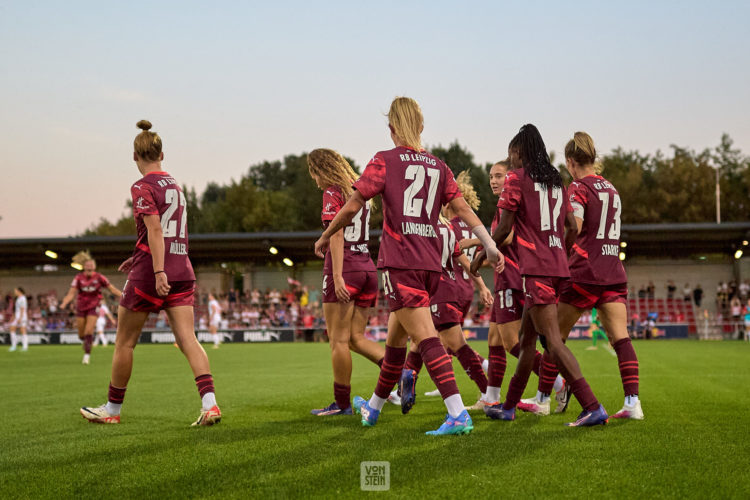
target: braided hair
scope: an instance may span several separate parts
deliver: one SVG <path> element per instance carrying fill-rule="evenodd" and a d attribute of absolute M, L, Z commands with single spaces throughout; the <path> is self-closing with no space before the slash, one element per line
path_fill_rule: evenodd
<path fill-rule="evenodd" d="M 524 169 L 532 180 L 540 183 L 544 185 L 549 189 L 553 187 L 562 187 L 562 177 L 559 171 L 552 165 L 543 140 L 537 128 L 532 124 L 527 124 L 522 126 L 518 133 L 509 143 L 509 149 L 516 150 L 521 161 Z"/>

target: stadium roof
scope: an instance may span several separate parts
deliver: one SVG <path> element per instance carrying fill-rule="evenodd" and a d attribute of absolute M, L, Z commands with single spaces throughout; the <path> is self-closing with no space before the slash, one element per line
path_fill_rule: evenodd
<path fill-rule="evenodd" d="M 626 250 L 628 257 L 641 257 L 686 258 L 707 254 L 718 254 L 733 255 L 743 242 L 750 239 L 750 222 L 730 222 L 732 223 L 646 224 L 622 225 L 621 240 L 627 243 Z M 286 256 L 296 263 L 317 259 L 313 253 L 313 245 L 320 234 L 317 230 L 308 232 L 228 233 L 194 234 L 190 236 L 190 256 L 194 266 L 204 266 L 227 262 L 250 262 L 261 265 L 271 262 L 280 262 Z M 17 269 L 57 263 L 67 265 L 74 254 L 83 249 L 90 250 L 101 267 L 114 267 L 132 254 L 136 236 L 84 236 L 78 237 L 8 239 L 0 240 L 0 269 Z M 375 255 L 378 248 L 380 230 L 372 230 L 370 249 Z M 45 255 L 48 249 L 59 255 L 56 261 Z M 271 255 L 268 249 L 274 245 L 280 252 L 276 255 Z"/>

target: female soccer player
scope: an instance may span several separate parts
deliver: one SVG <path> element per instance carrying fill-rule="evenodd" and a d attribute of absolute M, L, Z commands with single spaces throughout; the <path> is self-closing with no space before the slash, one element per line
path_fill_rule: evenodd
<path fill-rule="evenodd" d="M 384 219 L 378 266 L 382 269 L 384 290 L 389 302 L 390 315 L 385 355 L 376 389 L 369 402 L 356 396 L 354 406 L 362 416 L 363 425 L 374 426 L 391 390 L 399 379 L 406 356 L 407 338 L 417 343 L 428 372 L 440 391 L 448 410 L 447 421 L 431 434 L 462 434 L 471 432 L 473 424 L 463 405 L 450 360 L 433 327 L 429 307 L 430 296 L 434 295 L 441 275 L 441 250 L 437 230 L 438 215 L 442 205 L 448 204 L 486 245 L 490 263 L 503 264 L 493 241 L 477 217 L 461 196 L 448 165 L 421 149 L 423 118 L 418 103 L 411 98 L 399 97 L 392 102 L 388 115 L 391 138 L 396 147 L 392 150 L 376 153 L 354 186 L 355 191 L 315 244 L 316 254 L 322 258 L 332 235 L 347 225 L 365 205 L 366 201 L 378 194 L 382 195 Z"/>
<path fill-rule="evenodd" d="M 114 324 L 116 324 L 115 318 L 113 317 L 104 300 L 102 298 L 97 309 L 96 332 L 96 336 L 93 345 L 97 345 L 98 342 L 101 342 L 102 346 L 106 346 L 108 343 L 104 331 L 108 319 Z"/>
<path fill-rule="evenodd" d="M 188 255 L 186 200 L 176 180 L 161 168 L 163 158 L 161 137 L 150 130 L 152 123 L 142 120 L 136 125 L 143 131 L 135 137 L 133 159 L 143 177 L 131 186 L 131 193 L 137 229 L 137 240 L 133 255 L 120 266 L 120 270 L 129 273 L 118 311 L 118 324 L 107 403 L 98 407 L 82 407 L 80 413 L 91 422 L 115 424 L 120 422 L 120 412 L 133 364 L 133 352 L 149 313 L 165 310 L 179 347 L 186 357 L 193 372 L 202 402 L 202 410 L 194 425 L 212 425 L 220 421 L 221 413 L 216 401 L 208 359 L 194 332 L 194 302 L 195 276 Z"/>
<path fill-rule="evenodd" d="M 214 342 L 213 347 L 214 349 L 218 349 L 220 344 L 220 337 L 218 333 L 218 329 L 220 325 L 222 317 L 221 316 L 222 309 L 212 292 L 208 294 L 208 299 L 209 331 L 211 334 Z"/>
<path fill-rule="evenodd" d="M 622 209 L 620 197 L 614 186 L 600 175 L 593 139 L 586 132 L 576 132 L 565 148 L 566 165 L 573 179 L 568 191 L 579 234 L 574 244 L 568 261 L 571 278 L 563 284 L 558 310 L 560 330 L 563 338 L 567 337 L 584 310 L 595 307 L 604 330 L 617 355 L 625 398 L 624 407 L 612 417 L 617 418 L 644 419 L 639 396 L 639 363 L 627 330 L 627 276 L 619 258 L 621 221 L 620 216 Z"/>
<path fill-rule="evenodd" d="M 497 404 L 500 399 L 500 391 L 506 368 L 506 351 L 518 359 L 520 353 L 519 334 L 524 301 L 520 271 L 517 243 L 512 232 L 506 245 L 499 247 L 505 258 L 506 267 L 503 273 L 494 273 L 494 288 L 495 296 L 491 313 L 488 336 L 489 356 L 488 378 L 489 382 L 487 393 L 484 404 Z M 558 397 L 563 397 L 563 381 L 557 374 L 556 367 L 553 373 L 539 372 L 549 363 L 555 364 L 550 360 L 545 360 L 539 351 L 535 351 L 532 371 L 540 377 L 540 382 L 558 391 Z M 492 165 L 489 172 L 489 179 L 492 192 L 499 197 L 503 189 L 510 164 L 509 160 L 503 160 Z M 498 207 L 491 223 L 491 231 L 494 233 L 500 221 L 502 209 Z M 465 243 L 466 245 L 479 243 L 476 239 Z M 547 404 L 547 414 L 549 411 L 549 404 Z M 480 252 L 479 257 L 485 255 Z"/>
<path fill-rule="evenodd" d="M 576 359 L 562 340 L 557 319 L 557 302 L 562 281 L 570 275 L 567 264 L 567 249 L 571 248 L 577 234 L 577 226 L 569 205 L 559 172 L 551 164 L 542 138 L 535 126 L 526 124 L 509 144 L 509 156 L 513 171 L 508 173 L 498 204 L 503 210 L 498 227 L 493 235 L 496 242 L 504 242 L 514 229 L 518 246 L 520 269 L 525 297 L 520 356 L 516 371 L 511 380 L 505 402 L 501 405 L 485 406 L 485 413 L 492 418 L 510 420 L 515 419 L 515 410 L 527 383 L 532 366 L 538 332 L 545 337 L 547 346 L 570 385 L 571 390 L 583 407 L 583 412 L 571 426 L 587 426 L 607 423 L 608 416 L 596 398 L 582 375 Z"/>
<path fill-rule="evenodd" d="M 323 311 L 329 337 L 334 383 L 334 402 L 325 408 L 311 410 L 312 414 L 320 416 L 351 415 L 352 411 L 350 399 L 352 363 L 350 350 L 360 354 L 376 364 L 380 364 L 384 356 L 384 348 L 378 343 L 365 338 L 365 329 L 368 322 L 369 311 L 376 303 L 378 291 L 377 271 L 370 257 L 368 246 L 369 236 L 370 204 L 368 201 L 355 216 L 350 224 L 331 235 L 330 247 L 325 256 L 323 283 Z M 308 154 L 307 159 L 310 175 L 323 193 L 321 218 L 324 228 L 328 226 L 353 193 L 352 185 L 359 177 L 342 155 L 330 149 L 316 149 Z"/>
<path fill-rule="evenodd" d="M 96 309 L 102 298 L 101 289 L 106 288 L 116 296 L 121 297 L 122 292 L 109 282 L 107 278 L 100 273 L 96 272 L 96 262 L 88 251 L 80 251 L 73 258 L 73 262 L 83 266 L 83 271 L 77 274 L 73 280 L 69 290 L 61 304 L 61 309 L 65 309 L 76 296 L 76 321 L 79 337 L 83 342 L 84 355 L 81 364 L 89 364 L 97 315 Z"/>
<path fill-rule="evenodd" d="M 28 351 L 28 345 L 27 329 L 28 321 L 28 304 L 23 287 L 18 287 L 13 290 L 16 297 L 14 303 L 14 317 L 9 328 L 11 343 L 10 352 L 17 351 L 17 338 L 16 329 L 20 328 L 22 343 L 22 351 Z"/>
<path fill-rule="evenodd" d="M 433 324 L 438 333 L 439 338 L 447 352 L 455 354 L 461 365 L 480 391 L 480 401 L 484 400 L 487 389 L 487 378 L 482 368 L 482 361 L 479 355 L 466 343 L 461 326 L 473 299 L 475 286 L 478 291 L 481 302 L 487 307 L 492 305 L 493 296 L 479 275 L 471 275 L 473 284 L 467 292 L 459 281 L 462 274 L 470 269 L 470 262 L 467 257 L 459 248 L 454 227 L 446 217 L 446 206 L 437 228 L 442 248 L 442 273 L 435 295 L 430 297 L 430 307 Z M 407 414 L 415 402 L 415 387 L 417 376 L 424 364 L 416 344 L 412 341 L 400 382 L 402 413 Z M 461 190 L 462 194 L 468 194 L 467 203 L 478 205 L 478 199 L 473 191 Z"/>

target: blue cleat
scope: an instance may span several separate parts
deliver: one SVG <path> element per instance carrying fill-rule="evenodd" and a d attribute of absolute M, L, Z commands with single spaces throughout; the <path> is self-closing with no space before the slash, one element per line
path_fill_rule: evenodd
<path fill-rule="evenodd" d="M 351 406 L 342 410 L 335 401 L 328 406 L 324 408 L 320 409 L 314 409 L 309 412 L 313 415 L 320 416 L 347 415 L 353 415 L 353 412 Z"/>
<path fill-rule="evenodd" d="M 515 407 L 509 410 L 503 409 L 503 403 L 497 403 L 492 405 L 487 405 L 483 408 L 485 413 L 490 419 L 511 421 L 515 420 Z"/>
<path fill-rule="evenodd" d="M 586 426 L 605 425 L 608 421 L 609 417 L 602 405 L 599 405 L 598 409 L 591 411 L 584 411 L 580 414 L 575 422 L 567 423 L 566 425 L 571 427 Z"/>
<path fill-rule="evenodd" d="M 473 429 L 473 423 L 467 411 L 463 410 L 461 414 L 455 418 L 449 416 L 451 415 L 446 416 L 445 422 L 436 430 L 426 432 L 426 435 L 456 435 L 469 434 Z"/>
<path fill-rule="evenodd" d="M 380 412 L 380 411 L 370 407 L 367 401 L 359 396 L 355 396 L 353 401 L 353 405 L 357 413 L 361 415 L 362 417 L 361 421 L 363 426 L 374 426 L 377 422 Z"/>
<path fill-rule="evenodd" d="M 416 394 L 415 387 L 417 379 L 417 373 L 413 370 L 407 369 L 403 369 L 399 384 L 399 390 L 401 397 L 401 404 L 402 414 L 407 414 L 411 409 L 415 403 Z"/>

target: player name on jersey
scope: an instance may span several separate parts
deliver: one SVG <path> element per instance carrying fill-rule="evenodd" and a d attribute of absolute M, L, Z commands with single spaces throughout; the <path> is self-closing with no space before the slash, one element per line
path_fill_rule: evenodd
<path fill-rule="evenodd" d="M 406 235 L 412 234 L 420 236 L 425 237 L 437 238 L 437 234 L 434 227 L 430 224 L 425 224 L 405 221 L 401 223 L 402 233 Z"/>
<path fill-rule="evenodd" d="M 174 241 L 170 244 L 170 248 L 169 252 L 174 255 L 188 255 L 187 244 Z"/>

